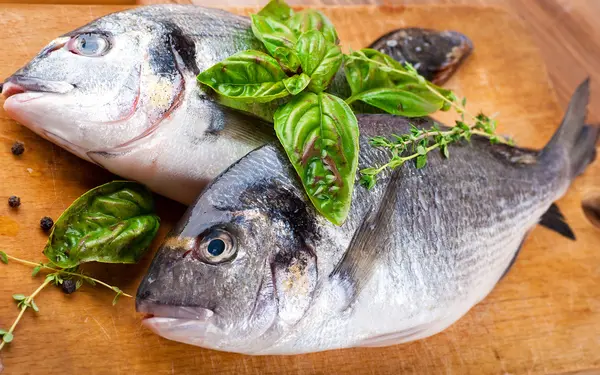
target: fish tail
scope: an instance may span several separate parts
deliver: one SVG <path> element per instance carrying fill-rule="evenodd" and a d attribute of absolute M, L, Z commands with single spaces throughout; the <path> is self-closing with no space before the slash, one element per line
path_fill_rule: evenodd
<path fill-rule="evenodd" d="M 596 125 L 586 125 L 585 121 L 590 92 L 589 87 L 589 78 L 580 84 L 571 98 L 568 108 L 560 126 L 550 141 L 542 151 L 541 156 L 542 159 L 552 159 L 559 155 L 567 155 L 569 170 L 569 176 L 571 179 L 582 173 L 591 162 L 595 159 L 596 153 L 596 144 L 600 135 L 600 128 Z"/>

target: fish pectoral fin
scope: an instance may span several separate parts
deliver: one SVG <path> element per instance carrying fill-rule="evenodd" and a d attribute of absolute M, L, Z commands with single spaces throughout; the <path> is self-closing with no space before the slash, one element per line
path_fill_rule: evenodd
<path fill-rule="evenodd" d="M 368 211 L 355 233 L 342 259 L 329 276 L 331 282 L 338 282 L 345 292 L 342 311 L 346 309 L 352 305 L 370 278 L 378 260 L 387 249 L 392 248 L 393 236 L 389 236 L 393 229 L 393 215 L 396 207 L 397 191 L 400 179 L 400 169 L 396 169 L 390 176 L 388 184 L 378 207 Z"/>
<path fill-rule="evenodd" d="M 555 203 L 553 203 L 547 211 L 541 216 L 539 224 L 545 227 L 562 235 L 563 236 L 572 240 L 576 240 L 575 234 L 571 228 L 566 221 L 564 216 Z"/>

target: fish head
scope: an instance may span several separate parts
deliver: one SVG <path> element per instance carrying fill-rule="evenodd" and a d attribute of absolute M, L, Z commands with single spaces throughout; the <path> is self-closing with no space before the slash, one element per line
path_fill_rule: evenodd
<path fill-rule="evenodd" d="M 177 99 L 183 87 L 182 67 L 177 66 L 177 60 L 182 61 L 180 56 L 173 58 L 179 39 L 172 36 L 178 33 L 172 27 L 129 13 L 116 13 L 99 19 L 55 39 L 46 46 L 28 63 L 7 79 L 2 86 L 2 93 L 6 98 L 4 107 L 9 116 L 51 141 L 89 161 L 88 151 L 121 146 L 147 133 L 176 106 Z"/>
<path fill-rule="evenodd" d="M 305 314 L 311 304 L 317 280 L 316 256 L 308 238 L 317 235 L 314 219 L 303 193 L 289 176 L 295 177 L 282 155 L 271 146 L 264 147 L 246 156 L 215 180 L 198 199 L 164 242 L 138 290 L 136 302 L 137 311 L 151 315 L 143 323 L 154 332 L 169 339 L 214 349 L 254 354 L 269 347 L 282 338 Z"/>

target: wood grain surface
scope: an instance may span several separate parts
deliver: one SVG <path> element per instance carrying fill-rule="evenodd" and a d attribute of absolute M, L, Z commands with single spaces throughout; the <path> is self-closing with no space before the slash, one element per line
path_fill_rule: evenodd
<path fill-rule="evenodd" d="M 0 354 L 6 368 L 3 374 L 328 374 L 400 374 L 596 373 L 600 366 L 600 231 L 590 225 L 579 206 L 582 198 L 598 191 L 600 184 L 600 163 L 596 163 L 578 180 L 558 203 L 579 238 L 575 243 L 541 227 L 534 229 L 513 269 L 489 296 L 449 329 L 428 339 L 388 348 L 339 350 L 299 356 L 253 357 L 217 352 L 171 342 L 154 335 L 142 327 L 132 300 L 123 299 L 115 308 L 111 306 L 112 295 L 108 290 L 86 288 L 68 297 L 55 288 L 44 291 L 36 300 L 41 310 L 38 314 L 27 313 L 16 332 L 15 341 Z M 539 148 L 546 143 L 560 121 L 561 113 L 538 50 L 522 23 L 509 14 L 495 8 L 437 6 L 325 8 L 335 24 L 345 47 L 361 48 L 385 32 L 398 27 L 415 26 L 458 30 L 470 36 L 476 47 L 475 52 L 448 86 L 469 99 L 471 110 L 481 109 L 487 113 L 499 112 L 500 132 L 514 135 L 518 144 Z M 23 258 L 40 260 L 46 236 L 39 230 L 39 219 L 46 214 L 56 218 L 82 192 L 114 178 L 110 174 L 73 156 L 43 140 L 0 112 L 0 248 Z M 123 8 L 112 6 L 44 6 L 0 5 L 2 33 L 0 37 L 0 76 L 6 77 L 32 57 L 52 38 L 106 13 Z M 151 251 L 138 266 L 95 266 L 87 268 L 89 272 L 134 294 L 159 242 L 183 211 L 183 207 L 165 199 L 158 199 L 163 225 Z M 18 312 L 10 298 L 13 293 L 31 293 L 43 280 L 32 279 L 28 268 L 15 264 L 0 267 L 0 327 L 7 327 Z M 16 212 L 1 202 L 13 194 L 21 196 L 23 204 Z M 26 152 L 19 158 L 10 154 L 10 147 L 15 139 L 25 142 Z"/>

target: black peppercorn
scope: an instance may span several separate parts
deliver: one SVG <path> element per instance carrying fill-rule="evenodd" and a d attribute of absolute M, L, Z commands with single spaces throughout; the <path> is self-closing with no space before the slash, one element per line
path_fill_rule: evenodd
<path fill-rule="evenodd" d="M 10 207 L 15 208 L 19 207 L 21 205 L 21 201 L 19 197 L 15 196 L 11 196 L 8 200 L 8 203 Z"/>
<path fill-rule="evenodd" d="M 11 149 L 12 154 L 16 156 L 23 154 L 24 150 L 25 152 L 24 144 L 18 141 L 14 143 Z"/>
<path fill-rule="evenodd" d="M 76 283 L 74 280 L 70 279 L 65 279 L 61 285 L 61 287 L 62 291 L 66 294 L 71 294 L 76 291 Z"/>
<path fill-rule="evenodd" d="M 48 217 L 43 217 L 40 222 L 40 225 L 43 231 L 48 231 L 53 227 L 54 223 L 52 218 Z"/>

